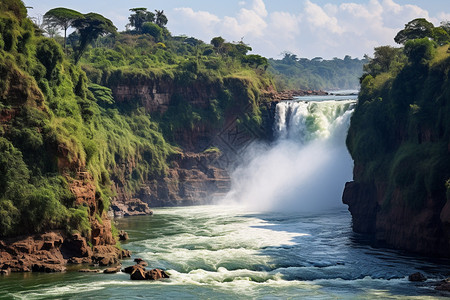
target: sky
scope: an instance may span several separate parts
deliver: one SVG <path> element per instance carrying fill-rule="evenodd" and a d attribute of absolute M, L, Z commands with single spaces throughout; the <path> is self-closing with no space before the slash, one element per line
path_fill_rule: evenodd
<path fill-rule="evenodd" d="M 443 21 L 450 21 L 450 0 L 274 0 L 224 0 L 220 1 L 206 0 L 73 0 L 24 0 L 25 5 L 31 7 L 28 11 L 30 17 L 41 19 L 45 12 L 56 7 L 64 7 L 73 9 L 83 13 L 94 12 L 99 13 L 112 20 L 119 31 L 124 31 L 130 14 L 129 8 L 145 7 L 150 11 L 163 9 L 169 21 L 167 27 L 173 35 L 193 36 L 207 43 L 214 37 L 221 36 L 227 41 L 234 42 L 242 41 L 252 47 L 254 53 L 273 58 L 281 58 L 286 51 L 307 58 L 321 57 L 328 59 L 349 55 L 354 58 L 362 58 L 365 54 L 372 56 L 374 47 L 385 45 L 395 45 L 393 39 L 398 31 L 404 28 L 405 24 L 416 18 L 425 18 L 437 26 Z"/>

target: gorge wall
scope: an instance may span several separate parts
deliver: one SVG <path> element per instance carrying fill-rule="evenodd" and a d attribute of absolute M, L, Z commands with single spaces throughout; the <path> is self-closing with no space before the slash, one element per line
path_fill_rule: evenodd
<path fill-rule="evenodd" d="M 343 202 L 348 205 L 353 219 L 353 228 L 355 232 L 372 235 L 378 243 L 399 249 L 407 250 L 429 256 L 450 257 L 450 96 L 450 83 L 449 79 L 450 55 L 446 46 L 438 48 L 436 56 L 418 60 L 407 53 L 408 62 L 398 71 L 391 69 L 379 74 L 366 74 L 363 78 L 358 104 L 352 117 L 347 139 L 347 146 L 354 160 L 354 180 L 346 184 L 343 196 Z"/>
<path fill-rule="evenodd" d="M 136 161 L 122 161 L 122 167 L 115 170 L 112 177 L 114 189 L 117 193 L 112 202 L 112 210 L 116 216 L 142 214 L 148 213 L 147 207 L 174 206 L 213 203 L 215 199 L 227 193 L 230 187 L 229 171 L 239 162 L 241 153 L 252 141 L 271 139 L 274 104 L 271 100 L 274 92 L 271 86 L 252 87 L 252 83 L 240 78 L 230 77 L 208 83 L 198 78 L 187 86 L 169 78 L 161 79 L 147 79 L 131 82 L 125 79 L 118 82 L 107 82 L 118 107 L 137 107 L 144 108 L 146 113 L 161 122 L 165 134 L 179 149 L 167 158 L 168 168 L 166 174 L 145 179 L 133 193 L 129 193 L 125 190 L 127 174 L 131 174 L 136 166 Z M 192 114 L 200 114 L 200 121 L 192 123 L 176 124 L 183 117 L 180 111 L 176 111 L 178 106 Z M 228 103 L 218 108 L 220 114 L 215 116 L 211 108 L 218 103 Z M 251 119 L 255 117 L 259 118 L 258 123 Z"/>

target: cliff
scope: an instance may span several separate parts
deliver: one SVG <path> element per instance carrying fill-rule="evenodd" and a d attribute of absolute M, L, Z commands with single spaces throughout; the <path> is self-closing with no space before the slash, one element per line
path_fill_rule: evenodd
<path fill-rule="evenodd" d="M 111 222 L 111 215 L 151 214 L 150 207 L 159 206 L 202 204 L 227 191 L 229 184 L 228 168 L 238 161 L 240 152 L 254 139 L 266 136 L 270 106 L 263 96 L 263 91 L 273 89 L 272 82 L 263 65 L 267 60 L 256 55 L 246 55 L 250 48 L 242 43 L 225 43 L 227 51 L 221 51 L 194 38 L 174 37 L 165 29 L 164 43 L 148 35 L 126 32 L 99 38 L 96 43 L 83 48 L 68 45 L 65 52 L 57 40 L 45 37 L 42 30 L 28 18 L 26 9 L 21 0 L 0 1 L 0 269 L 15 271 L 63 271 L 66 263 L 87 263 L 112 264 L 130 253 L 119 248 L 116 228 Z"/>
<path fill-rule="evenodd" d="M 112 264 L 130 253 L 118 248 L 112 225 L 107 213 L 109 202 L 105 193 L 108 187 L 97 179 L 99 164 L 89 163 L 94 154 L 87 149 L 93 149 L 91 139 L 87 134 L 90 123 L 90 105 L 92 98 L 87 87 L 87 78 L 83 71 L 65 58 L 61 47 L 55 41 L 39 35 L 31 21 L 26 17 L 27 12 L 22 2 L 10 0 L 0 2 L 0 200 L 0 268 L 3 273 L 13 271 L 64 271 L 66 263 L 89 263 Z"/>
<path fill-rule="evenodd" d="M 250 78 L 232 76 L 210 79 L 206 82 L 199 78 L 187 85 L 172 78 L 151 78 L 145 77 L 130 82 L 125 75 L 119 82 L 112 80 L 102 83 L 110 88 L 116 105 L 125 114 L 129 114 L 130 106 L 132 111 L 143 109 L 142 114 L 153 116 L 161 128 L 165 138 L 177 147 L 166 159 L 167 167 L 164 173 L 158 175 L 142 177 L 136 189 L 127 189 L 127 179 L 145 157 L 134 159 L 125 159 L 120 164 L 121 168 L 114 168 L 111 177 L 116 195 L 112 200 L 112 209 L 115 215 L 132 215 L 146 213 L 142 204 L 146 204 L 150 207 L 188 205 L 212 203 L 215 199 L 226 193 L 231 185 L 228 172 L 240 159 L 240 152 L 255 139 L 268 139 L 271 132 L 271 108 L 270 101 L 262 91 L 271 88 Z"/>
<path fill-rule="evenodd" d="M 343 196 L 343 202 L 348 205 L 353 219 L 353 228 L 355 232 L 372 235 L 379 244 L 431 256 L 450 257 L 450 85 L 449 77 L 450 55 L 446 46 L 436 48 L 428 39 L 410 41 L 403 49 L 393 50 L 393 55 L 387 59 L 391 67 L 380 72 L 380 67 L 377 60 L 373 60 L 367 67 L 368 72 L 363 76 L 361 90 L 357 106 L 352 117 L 347 139 L 347 146 L 354 160 L 354 180 L 346 184 Z"/>

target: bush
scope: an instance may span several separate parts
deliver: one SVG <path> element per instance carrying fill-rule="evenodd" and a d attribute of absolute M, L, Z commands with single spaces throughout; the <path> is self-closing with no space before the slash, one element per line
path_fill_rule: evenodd
<path fill-rule="evenodd" d="M 424 38 L 418 39 L 408 41 L 405 45 L 404 52 L 408 58 L 409 61 L 414 64 L 425 64 L 429 62 L 433 57 L 436 51 L 435 47 L 435 43 L 434 43 L 428 38 Z"/>
<path fill-rule="evenodd" d="M 163 31 L 161 27 L 151 22 L 146 22 L 145 24 L 144 22 L 142 29 L 142 33 L 151 35 L 155 40 L 156 41 L 161 41 Z"/>

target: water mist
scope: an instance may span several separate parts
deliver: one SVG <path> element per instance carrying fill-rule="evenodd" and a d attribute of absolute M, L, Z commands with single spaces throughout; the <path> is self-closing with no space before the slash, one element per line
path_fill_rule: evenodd
<path fill-rule="evenodd" d="M 232 172 L 232 189 L 225 198 L 224 202 L 242 205 L 248 210 L 257 211 L 315 211 L 335 208 L 341 206 L 341 197 L 345 182 L 351 180 L 353 163 L 345 145 L 345 138 L 354 104 L 354 100 L 344 101 L 301 102 L 292 101 L 282 102 L 277 105 L 274 128 L 276 140 L 272 145 L 253 144 L 244 156 L 244 163 Z"/>

